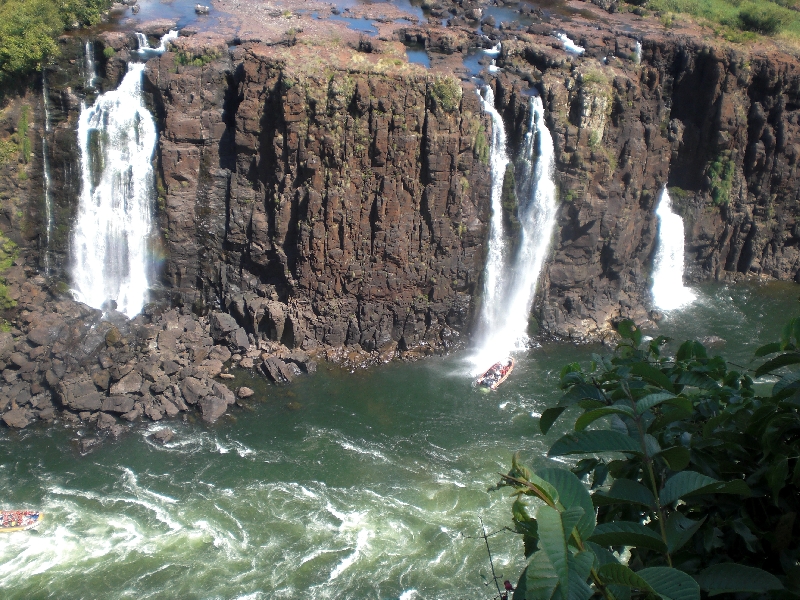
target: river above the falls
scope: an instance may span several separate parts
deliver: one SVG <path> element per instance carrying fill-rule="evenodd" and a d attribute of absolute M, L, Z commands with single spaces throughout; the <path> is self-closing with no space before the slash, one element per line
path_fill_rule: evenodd
<path fill-rule="evenodd" d="M 466 353 L 351 372 L 320 366 L 320 372 L 288 387 L 274 387 L 241 372 L 237 384 L 256 388 L 255 401 L 210 427 L 199 422 L 135 425 L 117 442 L 108 441 L 87 456 L 79 456 L 72 441 L 76 432 L 59 426 L 0 432 L 0 506 L 40 508 L 46 515 L 37 530 L 0 537 L 0 587 L 4 598 L 328 598 L 423 599 L 490 598 L 488 557 L 479 534 L 481 517 L 491 532 L 510 524 L 510 502 L 505 493 L 486 491 L 510 465 L 511 452 L 519 450 L 529 467 L 547 464 L 544 453 L 559 431 L 540 437 L 535 416 L 558 400 L 557 377 L 564 363 L 586 360 L 601 347 L 548 343 L 517 356 L 517 369 L 496 393 L 483 392 L 472 387 Z M 678 339 L 716 335 L 727 341 L 718 351 L 734 362 L 747 366 L 757 345 L 775 339 L 786 320 L 797 315 L 797 284 L 697 285 L 698 300 L 685 311 L 667 314 L 659 330 Z M 490 539 L 498 575 L 515 581 L 522 567 L 521 541 L 503 531 Z M 175 429 L 175 439 L 161 447 L 146 436 L 164 425 Z"/>

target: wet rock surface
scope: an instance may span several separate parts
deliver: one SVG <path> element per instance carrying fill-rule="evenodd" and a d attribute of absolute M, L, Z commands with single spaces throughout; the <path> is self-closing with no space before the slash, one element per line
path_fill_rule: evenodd
<path fill-rule="evenodd" d="M 219 376 L 249 356 L 250 360 L 269 361 L 278 368 L 298 376 L 302 371 L 293 360 L 306 365 L 314 363 L 306 353 L 286 353 L 285 360 L 270 353 L 273 348 L 246 345 L 224 334 L 228 315 L 213 312 L 209 317 L 198 317 L 189 311 L 164 308 L 154 304 L 148 305 L 142 314 L 131 320 L 118 313 L 95 310 L 49 289 L 43 277 L 20 269 L 18 278 L 7 277 L 8 290 L 17 300 L 17 305 L 10 317 L 10 331 L 0 333 L 0 418 L 8 428 L 21 429 L 38 422 L 49 423 L 57 419 L 67 424 L 96 430 L 96 436 L 80 439 L 79 450 L 85 454 L 107 436 L 117 437 L 127 431 L 124 422 L 159 421 L 197 413 L 204 422 L 213 423 L 223 416 L 236 401 L 236 396 Z M 240 398 L 252 396 L 253 392 L 240 388 Z M 231 348 L 238 352 L 233 362 Z"/>

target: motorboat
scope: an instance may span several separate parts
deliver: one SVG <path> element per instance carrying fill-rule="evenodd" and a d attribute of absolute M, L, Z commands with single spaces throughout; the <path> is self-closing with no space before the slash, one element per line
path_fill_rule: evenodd
<path fill-rule="evenodd" d="M 494 390 L 508 378 L 514 367 L 514 362 L 513 358 L 509 357 L 493 365 L 476 380 L 476 385 Z"/>

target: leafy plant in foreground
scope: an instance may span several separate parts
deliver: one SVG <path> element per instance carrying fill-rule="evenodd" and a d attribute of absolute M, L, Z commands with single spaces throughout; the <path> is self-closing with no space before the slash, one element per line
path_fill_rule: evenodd
<path fill-rule="evenodd" d="M 595 355 L 587 372 L 575 363 L 566 366 L 560 375 L 564 396 L 541 416 L 540 427 L 544 434 L 569 407 L 582 409 L 571 431 L 556 441 L 547 454 L 552 457 L 581 457 L 572 469 L 548 468 L 532 473 L 514 457 L 511 468 L 496 487 L 514 487 L 513 519 L 516 531 L 521 534 L 528 563 L 519 580 L 514 600 L 541 599 L 585 600 L 595 595 L 625 600 L 636 597 L 688 600 L 700 598 L 701 592 L 794 597 L 800 592 L 800 540 L 794 534 L 800 499 L 800 371 L 784 372 L 800 364 L 800 318 L 786 326 L 781 341 L 758 349 L 757 357 L 773 356 L 753 372 L 755 377 L 782 372 L 768 396 L 759 396 L 749 374 L 729 369 L 723 357 L 710 357 L 700 342 L 685 341 L 673 359 L 661 355 L 664 336 L 644 343 L 641 331 L 629 320 L 618 325 L 622 340 L 612 358 Z"/>

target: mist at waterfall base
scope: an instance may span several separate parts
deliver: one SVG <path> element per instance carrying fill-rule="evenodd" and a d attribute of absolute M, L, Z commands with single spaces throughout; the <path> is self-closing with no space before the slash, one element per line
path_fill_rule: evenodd
<path fill-rule="evenodd" d="M 469 358 L 474 373 L 480 373 L 511 353 L 523 351 L 526 346 L 529 315 L 539 279 L 549 248 L 557 212 L 553 139 L 544 122 L 544 110 L 541 98 L 534 96 L 529 101 L 530 117 L 518 166 L 518 217 L 520 224 L 519 238 L 515 253 L 511 257 L 503 229 L 502 208 L 503 179 L 509 159 L 507 155 L 505 128 L 501 117 L 495 108 L 492 90 L 488 86 L 484 92 L 483 108 L 492 118 L 493 130 L 490 158 L 492 181 L 491 204 L 492 210 L 481 312 L 474 351 Z"/>
<path fill-rule="evenodd" d="M 459 373 L 464 355 L 388 365 L 352 373 L 321 366 L 319 373 L 286 387 L 270 386 L 261 379 L 239 372 L 232 386 L 247 385 L 256 390 L 252 403 L 211 427 L 198 421 L 134 425 L 117 441 L 109 441 L 81 458 L 75 449 L 76 431 L 59 426 L 0 431 L 0 475 L 3 506 L 39 508 L 46 514 L 38 530 L 6 535 L 0 541 L 0 589 L 4 598 L 238 598 L 245 599 L 346 598 L 423 600 L 488 599 L 494 594 L 483 582 L 492 576 L 482 539 L 476 539 L 482 517 L 489 532 L 511 525 L 511 500 L 505 492 L 486 492 L 509 467 L 512 453 L 519 450 L 525 464 L 534 468 L 555 464 L 545 457 L 547 447 L 565 431 L 562 424 L 544 438 L 534 417 L 559 400 L 558 377 L 562 366 L 575 360 L 587 366 L 592 352 L 607 353 L 605 348 L 548 343 L 519 355 L 513 376 L 495 392 L 482 392 Z M 667 350 L 674 352 L 680 340 L 717 334 L 728 342 L 715 350 L 737 364 L 749 364 L 756 347 L 778 338 L 784 320 L 797 314 L 798 285 L 790 283 L 730 286 L 713 283 L 697 285 L 698 299 L 684 310 L 667 314 L 653 334 L 674 337 Z M 505 530 L 489 539 L 498 575 L 515 581 L 524 566 L 521 539 Z M 164 426 L 175 429 L 175 439 L 163 446 L 148 440 L 150 433 Z"/>
<path fill-rule="evenodd" d="M 72 238 L 72 267 L 73 293 L 77 299 L 95 308 L 107 308 L 109 299 L 116 303 L 116 309 L 131 318 L 139 313 L 147 300 L 153 266 L 152 261 L 153 230 L 151 220 L 155 190 L 154 175 L 151 163 L 157 140 L 155 121 L 145 106 L 142 91 L 144 63 L 129 63 L 127 73 L 117 88 L 100 95 L 92 106 L 83 108 L 79 119 L 78 138 L 81 155 L 82 190 Z M 162 37 L 158 48 L 150 48 L 145 35 L 137 34 L 140 46 L 138 52 L 144 59 L 163 53 L 167 43 L 179 34 L 175 29 Z"/>
<path fill-rule="evenodd" d="M 684 249 L 684 239 L 685 235 L 683 219 L 672 211 L 671 200 L 665 187 L 661 192 L 656 214 L 659 222 L 657 247 L 652 276 L 653 281 L 652 290 L 653 301 L 656 307 L 662 310 L 674 310 L 687 306 L 696 299 L 696 294 L 689 288 L 685 286 L 683 280 L 685 264 Z"/>

